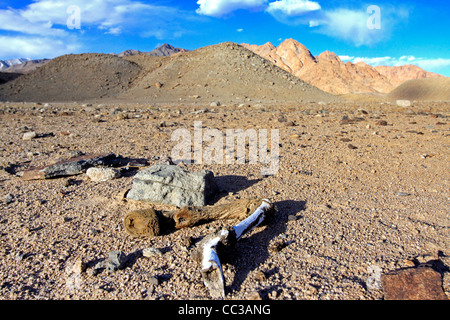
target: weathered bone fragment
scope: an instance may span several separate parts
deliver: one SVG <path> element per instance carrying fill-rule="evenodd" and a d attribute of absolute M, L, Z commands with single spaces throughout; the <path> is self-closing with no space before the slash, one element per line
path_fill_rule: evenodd
<path fill-rule="evenodd" d="M 185 207 L 177 211 L 158 212 L 151 208 L 142 210 L 133 211 L 126 214 L 123 220 L 125 231 L 133 237 L 146 237 L 150 238 L 161 235 L 162 232 L 173 229 L 179 229 L 187 227 L 191 227 L 203 221 L 209 221 L 223 219 L 232 219 L 243 220 L 249 216 L 262 201 L 257 199 L 249 200 L 244 199 L 226 204 L 216 206 L 200 207 Z"/>
<path fill-rule="evenodd" d="M 244 235 L 268 220 L 275 213 L 276 209 L 268 199 L 259 200 L 260 206 L 249 216 L 241 222 L 232 228 L 228 229 L 224 229 L 214 234 L 207 236 L 199 243 L 197 251 L 194 254 L 194 258 L 201 266 L 201 273 L 205 286 L 209 289 L 210 293 L 213 298 L 225 298 L 225 286 L 221 260 L 220 260 L 227 251 L 233 248 L 236 242 Z"/>
<path fill-rule="evenodd" d="M 137 237 L 147 237 L 149 238 L 160 235 L 160 220 L 155 210 L 151 208 L 150 209 L 140 210 L 134 211 L 129 213 L 125 216 L 123 221 L 126 232 L 132 236 Z"/>
<path fill-rule="evenodd" d="M 262 224 L 263 222 L 268 220 L 273 213 L 274 207 L 268 199 L 263 199 L 261 204 L 252 215 L 251 215 L 233 228 L 236 233 L 236 239 L 238 240 L 246 233 L 250 231 L 256 227 Z"/>
<path fill-rule="evenodd" d="M 247 218 L 261 203 L 261 199 L 242 199 L 225 204 L 213 206 L 197 207 L 185 207 L 181 209 L 174 214 L 175 227 L 179 229 L 187 227 L 191 227 L 204 221 L 223 220 L 228 220 L 232 219 L 243 220 Z"/>
<path fill-rule="evenodd" d="M 213 298 L 221 298 L 225 297 L 225 284 L 222 266 L 219 256 L 223 246 L 231 245 L 230 241 L 234 240 L 234 236 L 232 230 L 224 230 L 226 229 L 218 231 L 220 232 L 207 236 L 202 240 L 201 249 L 198 253 L 197 260 L 201 265 L 201 272 L 204 283 L 209 290 Z"/>

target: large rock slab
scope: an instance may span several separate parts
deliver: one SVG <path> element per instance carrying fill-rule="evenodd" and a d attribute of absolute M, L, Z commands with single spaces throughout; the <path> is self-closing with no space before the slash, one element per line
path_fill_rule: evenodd
<path fill-rule="evenodd" d="M 382 285 L 384 292 L 385 300 L 449 300 L 442 289 L 442 278 L 440 273 L 429 267 L 419 267 L 415 268 L 401 269 L 382 276 Z"/>
<path fill-rule="evenodd" d="M 133 200 L 173 205 L 178 207 L 193 206 L 205 206 L 210 198 L 219 190 L 215 181 L 214 174 L 210 171 L 189 172 L 177 166 L 160 164 L 141 171 L 135 175 L 132 189 L 127 193 L 127 198 Z"/>

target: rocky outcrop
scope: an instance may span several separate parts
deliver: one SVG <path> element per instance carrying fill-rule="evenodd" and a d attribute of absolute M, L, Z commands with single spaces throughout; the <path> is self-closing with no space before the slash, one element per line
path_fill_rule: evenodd
<path fill-rule="evenodd" d="M 265 58 L 281 68 L 291 73 L 297 77 L 318 88 L 327 92 L 340 95 L 342 94 L 361 93 L 388 93 L 399 85 L 408 80 L 421 78 L 438 77 L 443 77 L 434 73 L 428 72 L 416 66 L 411 65 L 398 67 L 373 67 L 363 62 L 355 63 L 348 62 L 344 63 L 335 53 L 328 51 L 324 52 L 315 58 L 306 47 L 297 41 L 292 39 L 287 39 L 277 47 L 273 46 L 271 43 L 267 43 L 262 46 L 243 44 L 241 45 Z"/>

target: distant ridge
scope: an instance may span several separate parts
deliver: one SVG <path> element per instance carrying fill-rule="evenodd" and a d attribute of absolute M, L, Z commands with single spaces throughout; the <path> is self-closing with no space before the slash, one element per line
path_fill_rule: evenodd
<path fill-rule="evenodd" d="M 177 48 L 169 44 L 166 43 L 161 46 L 157 48 L 152 51 L 146 52 L 142 52 L 137 50 L 129 49 L 131 50 L 126 50 L 118 54 L 117 56 L 122 57 L 138 55 L 156 56 L 161 57 L 165 57 L 182 52 L 186 52 L 190 50 L 188 50 L 180 48 Z"/>
<path fill-rule="evenodd" d="M 450 78 L 446 77 L 441 78 L 433 78 L 415 79 L 407 81 L 390 92 L 387 97 L 392 100 L 404 100 L 431 101 L 450 101 Z"/>
<path fill-rule="evenodd" d="M 21 64 L 27 61 L 30 61 L 30 59 L 24 58 L 15 58 L 17 59 L 1 60 L 0 61 L 0 71 L 3 71 L 15 65 Z"/>

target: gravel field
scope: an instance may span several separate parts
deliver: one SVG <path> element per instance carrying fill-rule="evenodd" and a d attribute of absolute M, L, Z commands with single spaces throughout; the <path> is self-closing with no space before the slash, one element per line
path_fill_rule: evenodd
<path fill-rule="evenodd" d="M 131 188 L 136 171 L 123 169 L 121 178 L 103 182 L 92 182 L 85 174 L 49 180 L 23 181 L 20 172 L 36 166 L 46 165 L 84 153 L 111 153 L 135 159 L 145 159 L 152 165 L 169 155 L 176 144 L 170 137 L 178 127 L 193 131 L 195 121 L 201 121 L 204 128 L 216 128 L 225 134 L 227 129 L 279 129 L 280 167 L 276 176 L 260 175 L 261 164 L 184 164 L 184 168 L 190 171 L 207 169 L 213 172 L 220 190 L 211 205 L 247 198 L 266 197 L 278 207 L 278 214 L 268 226 L 257 228 L 238 242 L 232 261 L 224 266 L 227 300 L 302 300 L 383 300 L 383 288 L 372 282 L 374 269 L 385 273 L 431 260 L 437 260 L 450 267 L 449 209 L 449 190 L 450 102 L 422 102 L 406 108 L 386 103 L 300 103 L 296 105 L 258 104 L 250 103 L 212 106 L 208 104 L 196 106 L 105 103 L 101 104 L 51 103 L 0 103 L 0 299 L 37 300 L 202 300 L 211 298 L 202 281 L 199 266 L 191 259 L 192 243 L 222 227 L 234 225 L 237 221 L 216 221 L 181 230 L 150 239 L 134 239 L 124 231 L 122 220 L 126 213 L 136 209 L 152 207 L 158 210 L 173 210 L 171 207 L 127 200 L 124 195 Z M 129 258 L 123 268 L 113 272 L 94 268 L 113 251 L 121 251 Z M 442 277 L 445 294 L 450 295 L 450 278 L 447 271 Z M 36 132 L 36 137 L 26 141 L 22 138 L 25 132 Z"/>

